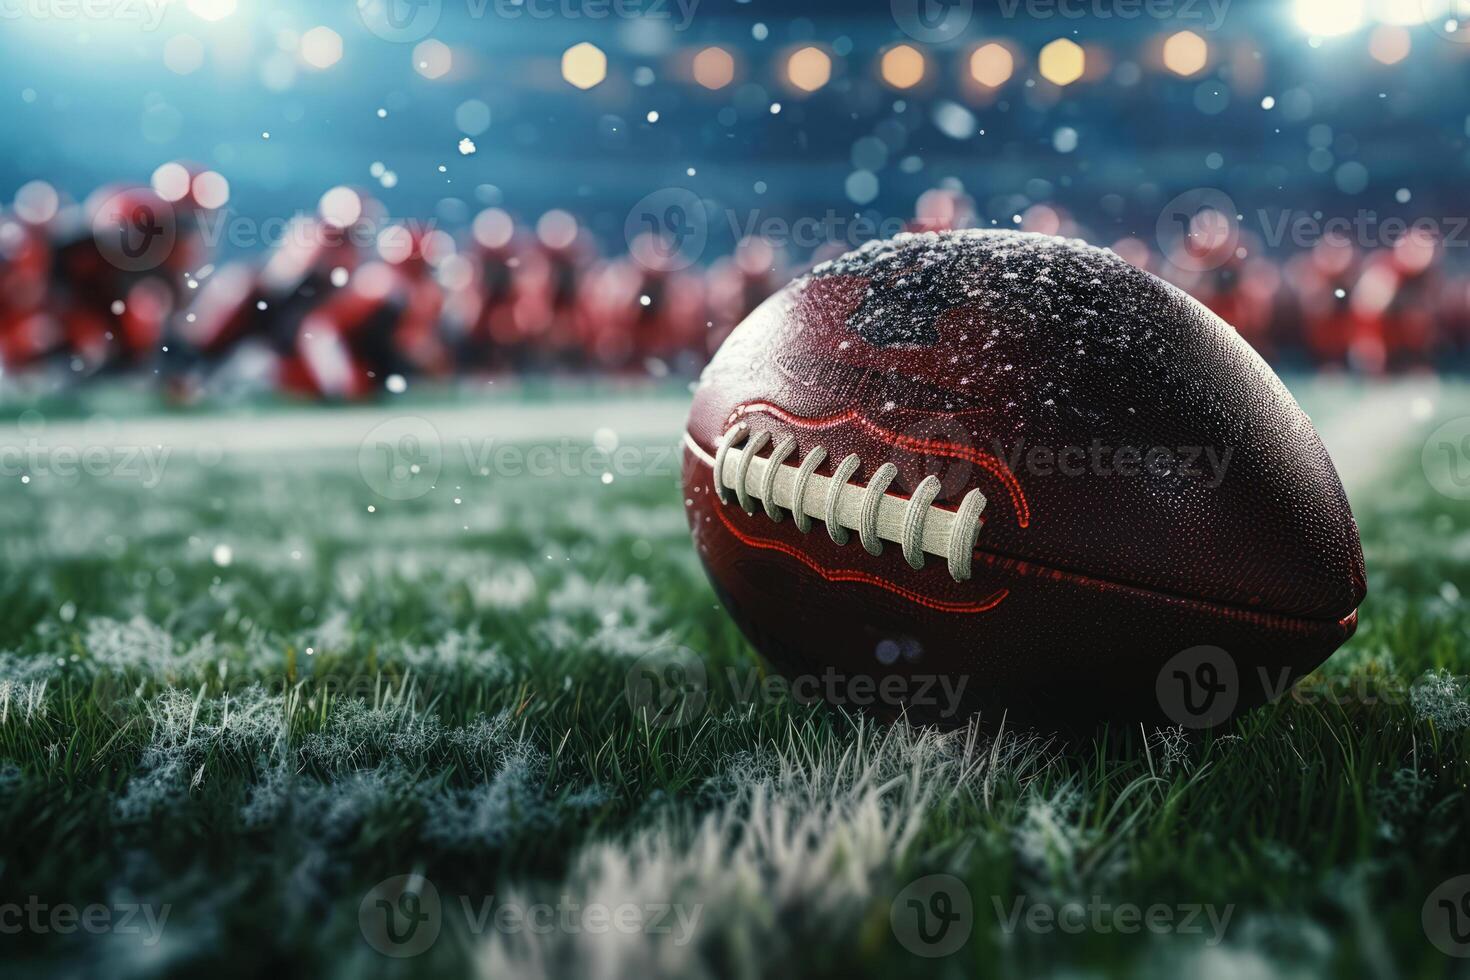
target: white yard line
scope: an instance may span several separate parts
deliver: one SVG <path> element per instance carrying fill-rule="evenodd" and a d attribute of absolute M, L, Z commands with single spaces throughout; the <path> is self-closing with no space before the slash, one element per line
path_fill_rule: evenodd
<path fill-rule="evenodd" d="M 1315 380 L 1299 385 L 1298 398 L 1311 418 L 1331 455 L 1350 499 L 1354 495 L 1371 491 L 1375 482 L 1391 474 L 1392 469 L 1401 465 L 1411 444 L 1422 439 L 1431 413 L 1444 400 L 1456 403 L 1444 407 L 1453 414 L 1463 412 L 1465 405 L 1463 389 L 1445 389 L 1435 378 L 1413 378 L 1373 384 L 1349 380 Z"/>
<path fill-rule="evenodd" d="M 425 419 L 445 444 L 467 441 L 502 444 L 568 439 L 587 443 L 600 428 L 613 431 L 621 443 L 678 443 L 689 404 L 684 397 L 612 397 L 601 400 L 583 399 L 537 402 L 490 400 L 480 404 L 449 407 L 382 405 L 325 409 L 313 407 L 258 414 L 189 415 L 35 423 L 0 423 L 0 447 L 165 447 L 172 451 L 224 456 L 356 449 L 381 425 L 411 419 Z M 1314 379 L 1296 383 L 1297 393 L 1330 451 L 1349 494 L 1363 492 L 1403 455 L 1407 443 L 1419 437 L 1429 419 L 1425 407 L 1462 414 L 1470 408 L 1463 389 L 1423 377 L 1382 384 Z"/>
<path fill-rule="evenodd" d="M 155 416 L 132 419 L 0 424 L 0 446 L 86 447 L 165 447 L 174 451 L 216 452 L 225 455 L 325 451 L 357 448 L 381 425 L 412 419 L 426 420 L 446 444 L 463 440 L 504 444 L 562 439 L 589 442 L 600 429 L 610 429 L 624 445 L 632 440 L 675 443 L 679 439 L 688 408 L 685 400 L 673 398 L 604 400 L 536 403 L 497 402 L 453 407 L 401 407 L 389 405 L 330 409 L 308 408 L 257 415 Z"/>

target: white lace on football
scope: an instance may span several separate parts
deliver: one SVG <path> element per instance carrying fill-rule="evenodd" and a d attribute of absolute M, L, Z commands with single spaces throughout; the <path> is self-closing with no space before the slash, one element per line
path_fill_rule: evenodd
<path fill-rule="evenodd" d="M 783 437 L 765 457 L 758 455 L 772 443 L 769 431 L 752 432 L 744 422 L 731 427 L 719 444 L 713 463 L 713 489 L 721 502 L 730 503 L 731 491 L 746 514 L 754 514 L 757 499 L 769 519 L 779 523 L 790 510 L 799 531 L 810 532 L 812 518 L 822 519 L 833 542 L 846 545 L 855 530 L 864 548 L 874 556 L 882 554 L 884 540 L 899 544 L 906 561 L 915 569 L 923 568 L 926 553 L 946 559 L 951 576 L 958 582 L 970 578 L 973 549 L 979 533 L 986 499 L 979 489 L 970 489 L 955 512 L 933 505 L 942 487 L 936 476 L 926 476 L 908 499 L 886 492 L 899 473 L 894 463 L 883 463 L 863 486 L 849 483 L 862 464 L 854 453 L 840 460 L 830 478 L 815 472 L 828 455 L 825 447 L 815 446 L 796 467 L 787 463 L 797 445 L 791 436 Z"/>

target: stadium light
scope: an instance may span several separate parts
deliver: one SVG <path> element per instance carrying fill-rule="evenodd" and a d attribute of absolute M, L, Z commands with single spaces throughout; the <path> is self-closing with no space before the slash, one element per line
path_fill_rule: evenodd
<path fill-rule="evenodd" d="M 1296 0 L 1295 14 L 1299 25 L 1310 35 L 1318 37 L 1332 37 L 1352 32 L 1362 26 L 1365 18 L 1365 0 Z"/>
<path fill-rule="evenodd" d="M 970 58 L 970 71 L 973 78 L 982 85 L 991 88 L 996 88 L 1005 83 L 1012 76 L 1014 69 L 1014 59 L 1009 49 L 1000 43 L 991 42 L 976 48 Z"/>
<path fill-rule="evenodd" d="M 593 44 L 582 42 L 567 49 L 563 54 L 561 67 L 564 79 L 573 86 L 585 90 L 590 89 L 605 80 L 607 72 L 607 61 L 605 53 Z"/>
<path fill-rule="evenodd" d="M 1085 53 L 1079 45 L 1067 38 L 1059 38 L 1046 45 L 1040 53 L 1038 65 L 1041 75 L 1048 81 L 1059 86 L 1066 86 L 1080 79 L 1084 73 L 1086 60 Z"/>
<path fill-rule="evenodd" d="M 1191 31 L 1181 31 L 1170 36 L 1166 41 L 1163 48 L 1163 60 L 1167 69 L 1182 77 L 1190 77 L 1202 71 L 1208 62 L 1209 52 L 1207 42 L 1197 34 Z"/>
<path fill-rule="evenodd" d="M 827 84 L 831 77 L 832 61 L 826 52 L 816 46 L 808 46 L 795 51 L 788 60 L 786 68 L 788 80 L 796 88 L 805 92 L 814 92 Z"/>
<path fill-rule="evenodd" d="M 912 88 L 923 80 L 926 70 L 926 61 L 924 55 L 914 47 L 904 43 L 891 48 L 883 54 L 880 68 L 883 79 L 890 86 L 899 89 Z"/>

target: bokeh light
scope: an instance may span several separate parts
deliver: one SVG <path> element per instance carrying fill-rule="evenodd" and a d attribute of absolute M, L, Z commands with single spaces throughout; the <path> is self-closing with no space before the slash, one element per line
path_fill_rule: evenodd
<path fill-rule="evenodd" d="M 1405 59 L 1411 51 L 1412 43 L 1410 32 L 1405 27 L 1390 25 L 1380 25 L 1373 32 L 1370 38 L 1369 48 L 1372 58 L 1385 65 L 1393 65 Z"/>
<path fill-rule="evenodd" d="M 188 169 L 179 163 L 171 162 L 158 167 L 152 175 L 150 182 L 152 188 L 161 198 L 172 203 L 183 200 L 189 194 L 191 179 Z"/>
<path fill-rule="evenodd" d="M 894 88 L 903 89 L 912 88 L 923 80 L 926 70 L 926 61 L 924 55 L 915 47 L 905 44 L 901 44 L 889 49 L 883 55 L 881 61 L 881 74 L 885 82 Z"/>
<path fill-rule="evenodd" d="M 302 61 L 310 67 L 320 70 L 327 69 L 338 63 L 343 55 L 343 42 L 341 36 L 328 27 L 318 26 L 309 30 L 302 35 L 300 42 L 300 53 Z"/>
<path fill-rule="evenodd" d="M 1374 19 L 1390 25 L 1405 26 L 1415 26 L 1421 24 L 1434 17 L 1442 16 L 1449 6 L 1449 0 L 1372 0 L 1371 11 Z"/>
<path fill-rule="evenodd" d="M 734 59 L 729 52 L 717 45 L 702 49 L 693 59 L 693 75 L 697 83 L 710 90 L 718 90 L 727 86 L 733 81 L 735 69 Z"/>
<path fill-rule="evenodd" d="M 827 84 L 831 77 L 832 64 L 830 56 L 820 48 L 813 46 L 808 46 L 795 51 L 787 61 L 787 76 L 792 86 L 804 92 L 814 92 Z"/>
<path fill-rule="evenodd" d="M 1049 43 L 1041 50 L 1038 61 L 1038 68 L 1043 78 L 1057 86 L 1066 86 L 1081 78 L 1086 68 L 1086 58 L 1083 49 L 1068 38 L 1060 38 Z"/>
<path fill-rule="evenodd" d="M 1320 37 L 1331 37 L 1351 32 L 1363 25 L 1365 14 L 1365 0 L 1296 0 L 1295 14 L 1298 24 L 1310 35 Z"/>
<path fill-rule="evenodd" d="M 593 44 L 582 42 L 567 49 L 563 54 L 561 66 L 563 78 L 574 87 L 585 90 L 600 84 L 607 76 L 607 59 L 603 51 Z"/>
<path fill-rule="evenodd" d="M 206 171 L 194 177 L 191 185 L 193 197 L 200 207 L 210 210 L 216 210 L 228 203 L 230 196 L 230 186 L 225 176 L 213 171 Z"/>
<path fill-rule="evenodd" d="M 553 209 L 542 215 L 537 224 L 537 235 L 541 242 L 549 248 L 561 250 L 571 246 L 576 240 L 578 233 L 578 224 L 576 218 L 565 210 Z"/>
<path fill-rule="evenodd" d="M 1166 41 L 1163 48 L 1163 60 L 1167 69 L 1183 77 L 1189 77 L 1202 71 L 1208 62 L 1209 54 L 1208 46 L 1204 39 L 1192 31 L 1181 31 L 1170 36 Z"/>
<path fill-rule="evenodd" d="M 330 190 L 324 194 L 319 203 L 319 213 L 325 222 L 339 228 L 348 228 L 355 224 L 363 215 L 364 206 L 361 197 L 351 188 L 339 186 Z"/>
<path fill-rule="evenodd" d="M 503 248 L 511 242 L 514 235 L 514 221 L 507 212 L 499 208 L 489 208 L 479 213 L 474 220 L 472 231 L 476 242 L 485 248 L 494 249 Z"/>
<path fill-rule="evenodd" d="M 415 47 L 413 54 L 413 60 L 415 71 L 426 79 L 435 80 L 443 77 L 449 73 L 453 64 L 453 57 L 451 49 L 441 41 L 430 39 L 422 42 Z"/>
<path fill-rule="evenodd" d="M 992 88 L 998 87 L 1010 79 L 1014 71 L 1014 59 L 1009 49 L 1002 44 L 991 42 L 978 47 L 971 55 L 969 64 L 972 77 L 980 84 Z"/>
<path fill-rule="evenodd" d="M 188 34 L 179 34 L 172 37 L 164 44 L 164 63 L 169 70 L 180 75 L 188 75 L 198 70 L 203 65 L 205 54 L 204 46 L 200 40 Z"/>
<path fill-rule="evenodd" d="M 35 180 L 22 185 L 17 192 L 14 203 L 14 211 L 22 220 L 32 224 L 43 224 L 52 220 L 58 212 L 60 203 L 59 196 L 56 191 L 48 182 Z"/>
<path fill-rule="evenodd" d="M 198 18 L 210 22 L 217 22 L 233 14 L 237 7 L 237 0 L 188 0 L 187 9 Z"/>

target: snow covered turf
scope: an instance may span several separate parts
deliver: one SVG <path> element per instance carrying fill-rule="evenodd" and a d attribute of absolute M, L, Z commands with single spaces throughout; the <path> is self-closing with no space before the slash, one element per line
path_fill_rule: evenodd
<path fill-rule="evenodd" d="M 0 438 L 31 453 L 26 472 L 0 475 L 0 949 L 19 970 L 85 969 L 115 976 L 282 969 L 325 975 L 597 976 L 827 974 L 1267 976 L 1440 974 L 1448 963 L 1420 918 L 1435 888 L 1467 868 L 1470 639 L 1470 507 L 1432 490 L 1421 451 L 1431 430 L 1470 411 L 1470 391 L 1455 385 L 1367 389 L 1319 383 L 1298 388 L 1342 466 L 1363 532 L 1371 583 L 1360 634 L 1302 689 L 1226 734 L 1116 730 L 1087 745 L 1063 745 L 1020 732 L 938 731 L 879 725 L 749 683 L 761 667 L 716 604 L 687 542 L 677 484 L 678 402 L 619 399 L 598 405 L 279 413 L 249 423 L 207 418 L 60 423 L 22 416 Z M 673 711 L 645 683 L 681 668 L 686 692 Z"/>

